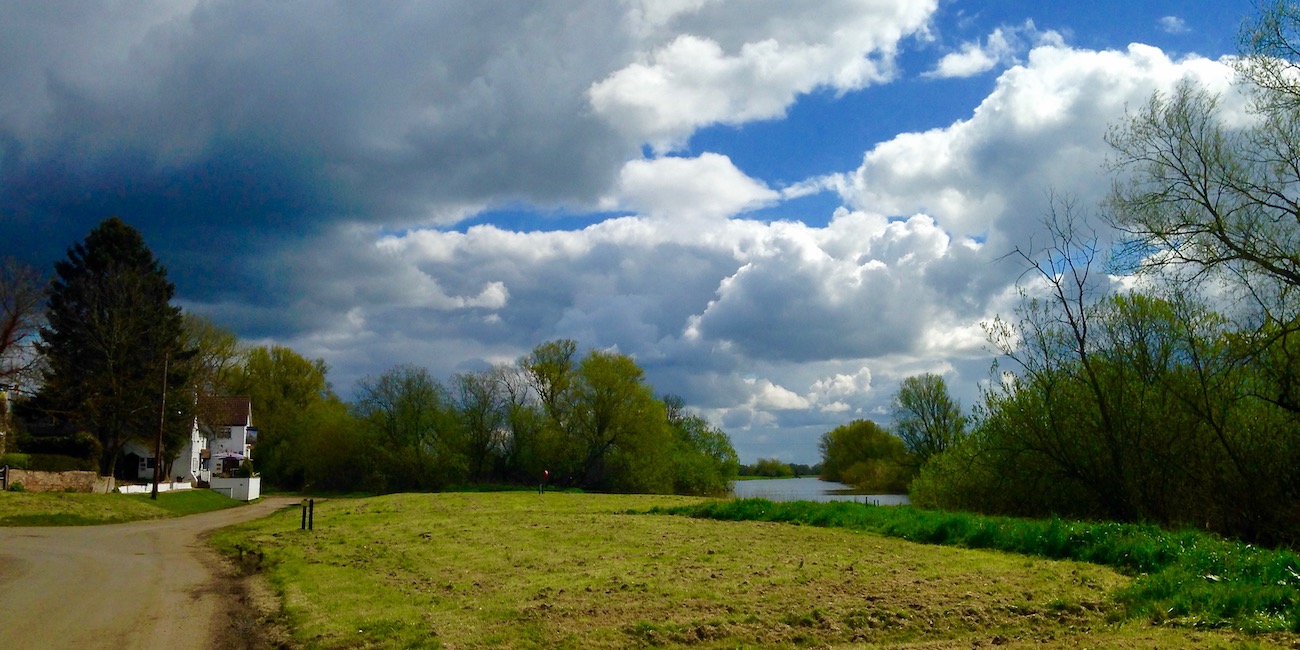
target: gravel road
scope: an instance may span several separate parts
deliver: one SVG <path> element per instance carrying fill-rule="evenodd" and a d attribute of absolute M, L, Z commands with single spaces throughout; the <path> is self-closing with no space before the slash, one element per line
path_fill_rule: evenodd
<path fill-rule="evenodd" d="M 63 648 L 93 649 L 216 648 L 237 644 L 238 626 L 232 626 L 234 589 L 218 578 L 218 556 L 198 539 L 206 531 L 257 518 L 298 502 L 287 498 L 269 498 L 252 505 L 172 519 L 87 527 L 0 527 L 0 648 L 11 650 Z"/>

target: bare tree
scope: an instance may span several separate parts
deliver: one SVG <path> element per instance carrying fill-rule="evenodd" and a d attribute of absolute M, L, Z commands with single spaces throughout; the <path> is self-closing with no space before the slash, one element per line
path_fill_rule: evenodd
<path fill-rule="evenodd" d="M 1106 138 L 1113 151 L 1110 165 L 1119 174 L 1107 203 L 1111 223 L 1129 236 L 1139 268 L 1191 270 L 1183 279 L 1197 284 L 1211 276 L 1228 281 L 1268 322 L 1291 323 L 1300 312 L 1295 294 L 1300 288 L 1300 77 L 1295 74 L 1300 68 L 1300 8 L 1288 2 L 1273 2 L 1262 7 L 1260 15 L 1241 33 L 1242 56 L 1237 60 L 1238 88 L 1249 94 L 1248 120 L 1224 109 L 1222 97 L 1188 81 L 1169 93 L 1155 93 L 1146 104 L 1109 130 Z"/>
<path fill-rule="evenodd" d="M 0 384 L 23 386 L 33 379 L 33 371 L 40 358 L 34 344 L 43 320 L 44 305 L 47 283 L 35 269 L 13 258 L 5 258 L 0 264 Z"/>

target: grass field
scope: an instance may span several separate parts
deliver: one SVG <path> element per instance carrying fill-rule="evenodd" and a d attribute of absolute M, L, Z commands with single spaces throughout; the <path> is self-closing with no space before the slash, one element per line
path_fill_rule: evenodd
<path fill-rule="evenodd" d="M 1130 617 L 1144 617 L 1156 623 L 1170 622 L 1185 627 L 1229 627 L 1254 632 L 1292 632 L 1300 630 L 1300 556 L 1288 549 L 1265 549 L 1192 529 L 1172 531 L 1151 525 L 1016 518 L 905 508 L 865 508 L 852 503 L 772 502 L 760 498 L 702 502 L 668 508 L 655 508 L 657 512 L 735 521 L 768 521 L 851 529 L 932 544 L 996 550 L 1050 559 L 1069 559 L 1110 567 L 1136 579 L 1115 595 Z"/>
<path fill-rule="evenodd" d="M 160 493 L 157 501 L 151 500 L 148 495 L 0 492 L 0 526 L 46 526 L 107 524 L 185 515 L 237 506 L 242 503 L 210 490 L 186 490 Z"/>
<path fill-rule="evenodd" d="M 1292 646 L 1300 637 L 1159 626 L 1127 617 L 1113 597 L 1133 579 L 1094 564 L 1033 558 L 1010 553 L 932 546 L 855 531 L 769 522 L 736 522 L 628 513 L 693 502 L 679 497 L 500 493 L 405 495 L 317 503 L 314 531 L 301 531 L 294 510 L 219 532 L 212 541 L 227 552 L 263 557 L 260 568 L 282 600 L 282 617 L 296 647 L 341 648 L 912 647 L 1242 648 Z"/>

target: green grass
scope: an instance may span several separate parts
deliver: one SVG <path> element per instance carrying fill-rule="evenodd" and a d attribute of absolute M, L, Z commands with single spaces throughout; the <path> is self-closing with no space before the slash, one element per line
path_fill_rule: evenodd
<path fill-rule="evenodd" d="M 997 550 L 1050 559 L 1069 559 L 1111 567 L 1136 579 L 1114 594 L 1129 616 L 1190 626 L 1227 627 L 1248 631 L 1300 631 L 1300 558 L 1292 551 L 1261 549 L 1197 531 L 1167 531 L 1154 526 L 1051 520 L 1032 520 L 924 510 L 904 507 L 878 508 L 843 502 L 823 503 L 802 502 L 776 503 L 758 498 L 695 504 L 659 509 L 655 512 L 719 519 L 782 522 L 867 531 L 923 543 Z"/>
<path fill-rule="evenodd" d="M 241 505 L 241 503 L 209 490 L 190 490 L 160 493 L 157 501 L 151 500 L 148 495 L 0 492 L 0 526 L 71 526 L 122 523 L 198 513 Z"/>
<path fill-rule="evenodd" d="M 734 522 L 638 514 L 654 508 L 698 507 L 701 500 L 675 497 L 509 492 L 409 495 L 317 502 L 314 532 L 299 530 L 299 512 L 292 510 L 216 532 L 212 542 L 262 573 L 281 599 L 279 610 L 297 648 L 364 648 L 888 647 L 911 644 L 934 648 L 1079 646 L 1120 648 L 1243 647 L 1269 640 L 1225 630 L 1186 630 L 1129 619 L 1113 597 L 1134 581 L 1108 567 L 999 552 L 924 545 L 850 530 L 754 521 Z"/>
<path fill-rule="evenodd" d="M 149 495 L 128 495 L 129 498 L 148 503 L 164 510 L 174 516 L 182 516 L 236 507 L 245 503 L 231 498 L 215 491 L 206 489 L 192 489 L 173 492 L 160 492 L 156 501 L 152 500 Z"/>

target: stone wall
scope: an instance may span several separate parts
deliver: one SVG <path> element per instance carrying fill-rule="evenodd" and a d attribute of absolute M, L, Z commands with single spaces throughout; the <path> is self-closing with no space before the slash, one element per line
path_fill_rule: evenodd
<path fill-rule="evenodd" d="M 78 471 L 50 472 L 23 470 L 9 468 L 8 484 L 12 486 L 19 482 L 27 492 L 60 492 L 69 491 L 106 494 L 112 491 L 115 486 L 113 477 L 102 477 L 93 471 Z"/>

